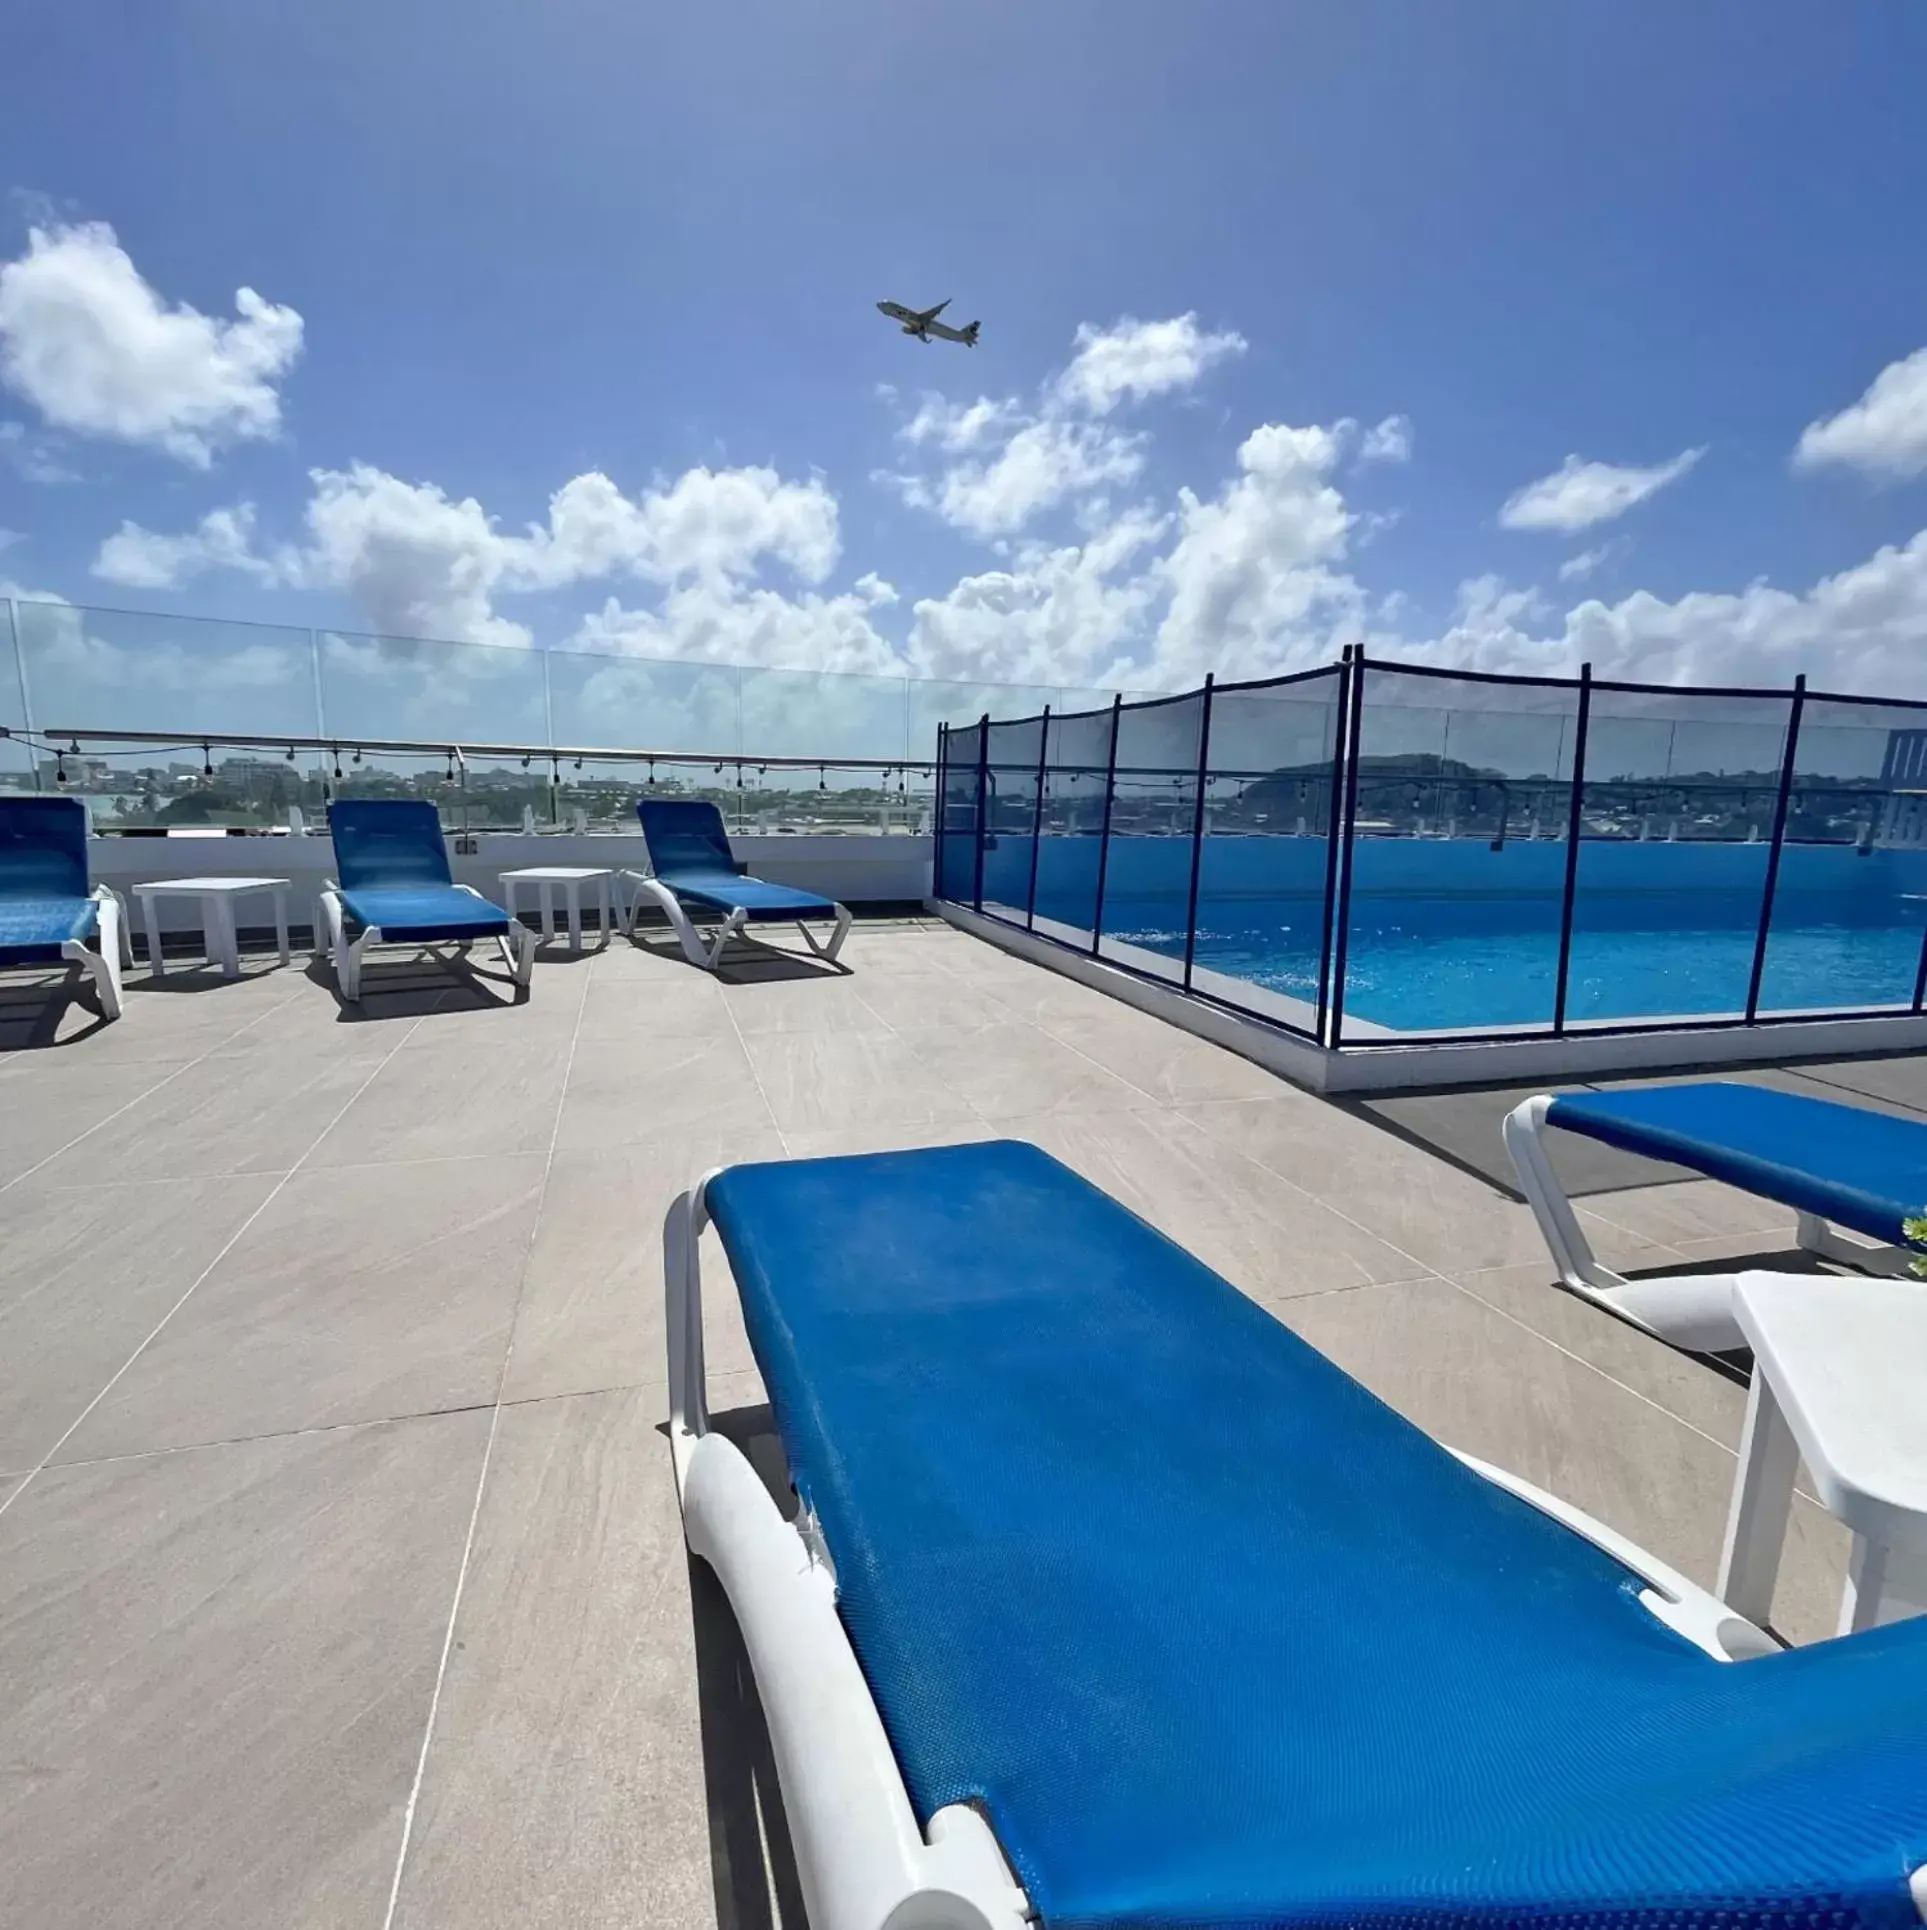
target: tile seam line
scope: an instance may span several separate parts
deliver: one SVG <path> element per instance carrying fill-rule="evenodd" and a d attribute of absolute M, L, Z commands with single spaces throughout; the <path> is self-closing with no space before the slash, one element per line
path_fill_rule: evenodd
<path fill-rule="evenodd" d="M 382 1923 L 384 1930 L 391 1930 L 399 1905 L 415 1823 L 459 1619 L 504 1404 L 503 1394 L 514 1352 L 514 1342 L 557 1150 L 568 1090 L 579 1045 L 590 980 L 584 974 L 563 1075 L 557 1091 L 549 1141 L 508 1327 L 508 1337 L 489 1410 L 489 1427 L 468 1520 L 417 1760 L 403 1814 L 396 1858 Z"/>
<path fill-rule="evenodd" d="M 35 1465 L 9 1494 L 0 1500 L 0 1516 L 4 1514 L 35 1481 L 74 1434 L 253 1225 L 301 1170 L 308 1157 L 365 1091 L 400 1046 L 399 1040 L 386 1056 L 371 1066 L 367 1075 L 321 1129 L 299 1159 L 279 1177 L 255 1209 L 241 1223 L 202 1270 Z"/>
<path fill-rule="evenodd" d="M 102 1118 L 31 1166 L 0 1185 L 0 1194 L 4 1194 L 77 1146 L 189 1071 L 215 1057 L 224 1048 L 272 1015 L 279 1006 L 271 1006 L 225 1036 L 218 1046 L 212 1046 L 197 1056 L 180 1062 L 166 1075 L 145 1088 L 125 1104 Z"/>
<path fill-rule="evenodd" d="M 1400 1281 L 1359 1283 L 1385 1287 L 1408 1286 L 1425 1279 L 1437 1280 L 1550 1347 L 1576 1365 L 1621 1390 L 1646 1407 L 1673 1420 L 1732 1458 L 1735 1451 L 1687 1419 L 1508 1312 L 1363 1224 L 1341 1208 L 1303 1189 L 1261 1162 L 1252 1161 L 1291 1190 L 1321 1206 L 1365 1236 L 1396 1253 L 1419 1270 L 1413 1277 Z M 1194 1121 L 1184 1119 L 1191 1130 L 1207 1138 L 1215 1138 Z"/>

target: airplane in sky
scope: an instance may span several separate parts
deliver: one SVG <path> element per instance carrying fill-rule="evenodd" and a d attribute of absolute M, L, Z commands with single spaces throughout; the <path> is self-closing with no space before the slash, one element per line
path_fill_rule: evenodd
<path fill-rule="evenodd" d="M 876 304 L 881 312 L 901 325 L 901 331 L 927 344 L 933 336 L 972 347 L 977 345 L 980 323 L 974 320 L 959 329 L 946 325 L 937 319 L 950 304 L 947 300 L 921 312 L 891 301 L 881 301 Z"/>

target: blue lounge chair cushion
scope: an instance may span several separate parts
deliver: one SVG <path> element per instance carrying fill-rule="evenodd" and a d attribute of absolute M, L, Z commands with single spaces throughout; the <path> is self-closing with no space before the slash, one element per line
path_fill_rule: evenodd
<path fill-rule="evenodd" d="M 1559 1096 L 1548 1109 L 1547 1122 L 1625 1150 L 1671 1161 L 1759 1196 L 1819 1216 L 1888 1244 L 1905 1244 L 1901 1221 L 1927 1206 L 1927 1124 L 1841 1103 L 1736 1082 L 1703 1083 Z"/>
<path fill-rule="evenodd" d="M 0 796 L 0 901 L 84 901 L 90 892 L 86 812 L 79 799 L 64 797 Z"/>
<path fill-rule="evenodd" d="M 705 800 L 639 799 L 637 808 L 655 875 L 683 901 L 724 913 L 741 910 L 749 921 L 784 921 L 834 918 L 838 907 L 821 895 L 744 876 L 735 861 L 718 808 Z"/>
<path fill-rule="evenodd" d="M 0 897 L 0 964 L 60 963 L 64 942 L 93 938 L 98 932 L 98 904 L 90 898 L 50 898 Z"/>
<path fill-rule="evenodd" d="M 952 1802 L 981 1804 L 1047 1926 L 1642 1925 L 1913 1923 L 1905 1872 L 1927 1859 L 1927 1618 L 1741 1664 L 1718 1663 L 1648 1615 L 1633 1577 L 1593 1545 L 1475 1475 L 1196 1260 L 1033 1147 L 1006 1143 L 730 1169 L 708 1191 L 801 1495 L 822 1523 L 847 1628 L 923 1820 Z"/>
<path fill-rule="evenodd" d="M 384 939 L 405 942 L 437 942 L 505 934 L 511 929 L 507 912 L 492 903 L 451 886 L 341 891 L 342 905 L 355 925 L 379 927 Z"/>
<path fill-rule="evenodd" d="M 834 903 L 818 894 L 735 874 L 679 874 L 661 879 L 679 898 L 703 907 L 726 912 L 741 910 L 749 921 L 794 921 L 833 918 L 838 910 Z"/>
<path fill-rule="evenodd" d="M 426 800 L 362 799 L 336 801 L 329 808 L 329 823 L 341 887 L 356 891 L 394 891 L 453 884 L 437 808 Z"/>

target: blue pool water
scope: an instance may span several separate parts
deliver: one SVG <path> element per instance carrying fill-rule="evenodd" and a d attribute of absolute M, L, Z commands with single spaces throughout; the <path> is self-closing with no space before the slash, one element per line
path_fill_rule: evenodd
<path fill-rule="evenodd" d="M 1510 843 L 1496 854 L 1481 840 L 1386 838 L 1356 846 L 1343 1001 L 1347 1020 L 1404 1032 L 1548 1026 L 1553 1019 L 1566 851 L 1554 841 Z M 1568 1022 L 1731 1017 L 1745 1012 L 1766 880 L 1765 845 L 1586 842 L 1579 855 L 1567 1004 Z M 1782 857 L 1761 990 L 1762 1013 L 1910 1007 L 1927 919 L 1927 851 L 1789 845 Z M 1199 861 L 1196 966 L 1314 1006 L 1318 997 L 1326 854 L 1319 838 L 1208 837 Z M 1170 962 L 1174 978 L 1184 957 L 1191 855 L 1186 838 L 1112 839 L 1103 886 L 1103 935 Z M 1086 938 L 1098 914 L 1096 838 L 1001 839 L 985 863 L 984 901 L 1021 921 L 1029 908 L 1074 942 Z"/>

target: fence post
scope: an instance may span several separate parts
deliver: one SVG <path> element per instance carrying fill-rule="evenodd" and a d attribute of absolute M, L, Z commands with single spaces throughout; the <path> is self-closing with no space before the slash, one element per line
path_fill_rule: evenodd
<path fill-rule="evenodd" d="M 981 914 L 983 898 L 983 882 L 988 799 L 988 735 L 991 723 L 989 712 L 981 714 L 979 725 L 979 748 L 975 818 L 975 845 L 972 900 L 973 908 Z"/>
<path fill-rule="evenodd" d="M 539 652 L 542 670 L 544 709 L 545 742 L 551 748 L 555 748 L 551 680 L 550 652 L 548 646 L 541 646 Z"/>
<path fill-rule="evenodd" d="M 1806 679 L 1803 672 L 1794 678 L 1782 766 L 1775 804 L 1772 837 L 1768 853 L 1759 926 L 1751 968 L 1745 1018 L 1749 1025 L 1756 1021 L 1792 789 L 1799 736 L 1806 694 Z"/>
<path fill-rule="evenodd" d="M 1109 846 L 1111 835 L 1119 730 L 1123 702 L 1121 691 L 1114 698 L 1107 764 L 1095 901 L 1093 910 L 1091 952 L 1095 958 L 1100 949 Z"/>
<path fill-rule="evenodd" d="M 1565 1029 L 1570 957 L 1582 823 L 1586 755 L 1590 714 L 1592 669 L 1589 662 L 1581 665 L 1567 820 L 1567 837 L 1552 1029 L 1557 1036 Z"/>
<path fill-rule="evenodd" d="M 1330 929 L 1331 967 L 1327 1006 L 1329 1025 L 1328 1047 L 1336 1049 L 1341 1041 L 1354 851 L 1365 669 L 1363 646 L 1353 646 L 1343 768 L 1344 805 L 1340 861 Z M 1339 773 L 1334 771 L 1334 797 Z"/>
<path fill-rule="evenodd" d="M 310 632 L 311 673 L 315 718 L 315 733 L 318 738 L 327 736 L 323 689 L 322 656 L 319 631 L 311 627 Z"/>
<path fill-rule="evenodd" d="M 1191 865 L 1188 892 L 1182 983 L 1187 993 L 1192 986 L 1201 873 L 1202 844 L 1206 819 L 1206 788 L 1208 780 L 1210 734 L 1214 701 L 1214 673 L 1207 672 L 1203 686 L 1196 782 Z"/>
<path fill-rule="evenodd" d="M 28 760 L 28 770 L 35 793 L 41 790 L 39 758 L 30 739 L 36 736 L 30 698 L 24 648 L 15 600 L 9 597 L 1 600 L 5 603 L 16 677 L 20 695 L 22 732 L 27 741 L 23 744 Z"/>
<path fill-rule="evenodd" d="M 934 770 L 935 782 L 932 819 L 934 834 L 932 861 L 932 888 L 934 897 L 941 900 L 947 897 L 944 878 L 945 816 L 947 789 L 948 738 L 949 728 L 946 721 L 940 721 Z"/>
<path fill-rule="evenodd" d="M 1324 888 L 1314 1034 L 1321 1045 L 1326 1043 L 1326 1022 L 1334 930 L 1334 912 L 1341 855 L 1342 821 L 1341 791 L 1350 713 L 1350 662 L 1353 646 L 1345 645 L 1341 652 L 1328 782 L 1327 815 L 1327 860 Z"/>
<path fill-rule="evenodd" d="M 1050 720 L 1050 707 L 1047 703 L 1042 713 L 1032 837 L 1032 849 L 1025 915 L 1026 930 L 1034 930 L 1036 892 L 1039 868 L 1045 785 L 1047 776 Z"/>

